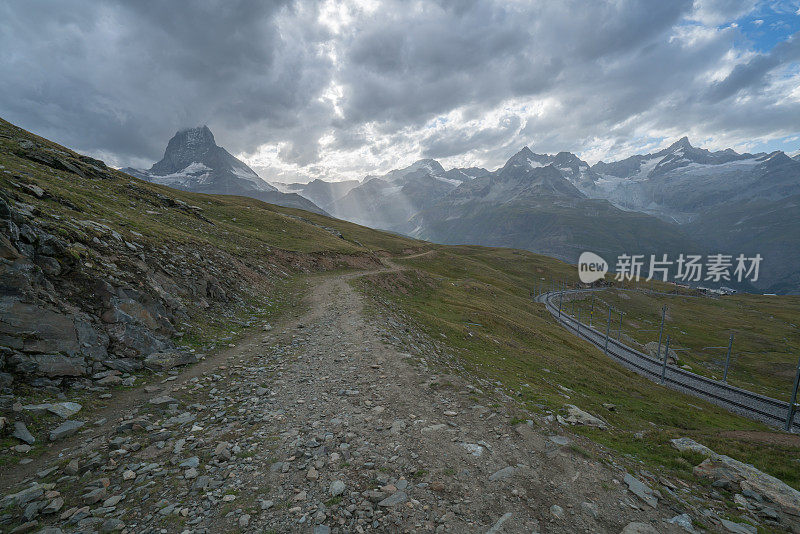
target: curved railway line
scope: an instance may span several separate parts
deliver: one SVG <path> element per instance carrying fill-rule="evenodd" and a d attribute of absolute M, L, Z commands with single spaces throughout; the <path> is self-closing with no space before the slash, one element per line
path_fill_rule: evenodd
<path fill-rule="evenodd" d="M 666 365 L 663 386 L 704 399 L 738 414 L 757 420 L 776 427 L 785 428 L 790 403 L 765 396 L 696 374 L 678 367 Z M 548 311 L 566 328 L 594 345 L 627 368 L 653 381 L 662 383 L 663 362 L 636 350 L 610 337 L 606 340 L 605 334 L 578 321 L 563 311 L 559 314 L 558 305 L 552 300 L 561 293 L 566 294 L 582 293 L 596 290 L 565 290 L 546 293 L 538 296 L 535 300 L 544 303 Z M 800 431 L 800 411 L 795 410 L 791 429 L 794 433 Z"/>

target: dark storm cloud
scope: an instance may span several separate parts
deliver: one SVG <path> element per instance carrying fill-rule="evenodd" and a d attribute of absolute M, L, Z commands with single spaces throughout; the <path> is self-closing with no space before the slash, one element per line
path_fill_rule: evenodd
<path fill-rule="evenodd" d="M 264 138 L 235 135 L 240 128 L 251 132 L 255 125 L 267 123 L 278 133 L 298 127 L 297 111 L 314 99 L 330 77 L 330 62 L 309 48 L 293 46 L 282 39 L 276 21 L 278 15 L 291 8 L 287 2 L 229 1 L 181 3 L 148 1 L 124 2 L 11 2 L 0 8 L 0 64 L 5 75 L 0 80 L 0 107 L 7 118 L 72 146 L 114 154 L 120 158 L 156 158 L 171 135 L 181 127 L 207 122 L 233 150 L 254 149 Z"/>
<path fill-rule="evenodd" d="M 31 1 L 0 4 L 0 115 L 38 133 L 121 165 L 145 165 L 159 158 L 167 140 L 179 128 L 206 123 L 212 128 L 219 143 L 236 153 L 243 151 L 260 170 L 276 166 L 286 173 L 362 174 L 415 157 L 461 158 L 496 166 L 525 143 L 543 151 L 574 150 L 605 157 L 604 151 L 686 133 L 707 139 L 742 140 L 796 133 L 800 118 L 800 97 L 796 91 L 797 37 L 759 54 L 748 51 L 746 37 L 732 21 L 754 9 L 756 1 L 704 0 L 587 2 L 574 0 L 537 2 L 488 0 L 411 2 L 404 0 L 280 1 L 208 0 L 201 2 L 113 1 Z"/>

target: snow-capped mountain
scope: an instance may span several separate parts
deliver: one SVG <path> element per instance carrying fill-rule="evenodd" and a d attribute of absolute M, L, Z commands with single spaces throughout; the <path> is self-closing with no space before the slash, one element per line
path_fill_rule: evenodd
<path fill-rule="evenodd" d="M 725 203 L 755 198 L 777 200 L 800 192 L 800 162 L 791 159 L 782 152 L 751 154 L 740 154 L 731 149 L 714 152 L 693 147 L 685 137 L 663 150 L 650 154 L 633 156 L 613 163 L 599 162 L 590 169 L 594 172 L 593 183 L 580 184 L 579 188 L 590 197 L 607 199 L 619 207 L 654 214 L 666 220 L 672 220 L 682 223 L 691 221 L 704 211 Z"/>
<path fill-rule="evenodd" d="M 203 193 L 223 194 L 247 196 L 284 206 L 295 207 L 322 213 L 321 209 L 308 200 L 298 195 L 282 193 L 264 180 L 244 163 L 216 144 L 213 134 L 207 126 L 179 130 L 169 141 L 163 157 L 148 170 L 125 168 L 120 170 L 134 176 L 156 183 L 179 189 Z"/>
<path fill-rule="evenodd" d="M 522 169 L 532 169 L 551 165 L 557 170 L 570 182 L 580 190 L 591 189 L 599 176 L 591 170 L 589 164 L 570 152 L 560 152 L 554 155 L 534 153 L 526 146 L 516 154 L 510 158 L 503 168 L 512 167 Z"/>
<path fill-rule="evenodd" d="M 407 167 L 391 171 L 382 176 L 367 176 L 361 184 L 349 190 L 346 194 L 330 203 L 323 205 L 325 209 L 336 216 L 365 225 L 383 229 L 396 230 L 405 226 L 411 216 L 430 205 L 450 191 L 478 176 L 483 176 L 489 174 L 485 169 L 473 168 L 444 170 L 440 163 L 432 159 L 422 159 Z"/>
<path fill-rule="evenodd" d="M 561 153 L 555 156 L 534 153 L 525 146 L 497 171 L 464 183 L 412 217 L 404 229 L 409 235 L 437 242 L 455 244 L 473 244 L 522 248 L 573 261 L 585 250 L 593 250 L 609 258 L 622 253 L 634 243 L 645 243 L 643 252 L 676 251 L 691 241 L 676 225 L 663 222 L 652 216 L 620 210 L 606 201 L 587 198 L 566 176 L 574 177 L 578 182 L 588 171 L 588 165 L 569 153 Z"/>

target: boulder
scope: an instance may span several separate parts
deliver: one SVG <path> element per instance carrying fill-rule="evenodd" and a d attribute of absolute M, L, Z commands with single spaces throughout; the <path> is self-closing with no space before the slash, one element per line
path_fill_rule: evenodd
<path fill-rule="evenodd" d="M 50 441 L 55 441 L 74 435 L 79 429 L 85 425 L 85 422 L 71 420 L 67 420 L 50 432 L 49 437 Z"/>
<path fill-rule="evenodd" d="M 631 522 L 624 527 L 620 534 L 659 534 L 658 530 L 650 524 L 641 522 Z"/>
<path fill-rule="evenodd" d="M 78 338 L 73 318 L 68 315 L 32 304 L 22 302 L 13 296 L 0 298 L 0 341 L 10 337 L 11 343 L 2 343 L 29 353 L 59 353 L 74 356 L 79 352 Z"/>
<path fill-rule="evenodd" d="M 658 498 L 650 487 L 631 475 L 626 473 L 624 480 L 629 490 L 646 503 L 656 509 L 658 502 Z"/>
<path fill-rule="evenodd" d="M 77 413 L 82 409 L 82 405 L 78 403 L 72 402 L 61 402 L 55 403 L 49 405 L 47 409 L 50 412 L 64 419 L 66 419 Z"/>
<path fill-rule="evenodd" d="M 651 357 L 659 360 L 663 359 L 664 351 L 666 347 L 665 343 L 662 342 L 661 349 L 661 353 L 659 357 L 658 350 L 658 342 L 653 341 L 648 343 L 644 345 L 645 351 Z M 677 359 L 677 354 L 674 350 L 670 349 L 668 359 L 668 364 L 676 365 Z"/>
<path fill-rule="evenodd" d="M 120 359 L 106 360 L 102 362 L 107 368 L 125 373 L 131 373 L 142 369 L 143 365 L 141 361 L 129 358 L 118 358 Z"/>
<path fill-rule="evenodd" d="M 606 429 L 607 425 L 605 422 L 597 417 L 582 410 L 574 405 L 568 404 L 564 406 L 568 409 L 568 414 L 564 421 L 572 425 L 583 425 L 596 427 L 600 429 Z"/>
<path fill-rule="evenodd" d="M 31 360 L 36 364 L 36 372 L 47 377 L 60 377 L 65 376 L 76 377 L 86 375 L 86 367 L 84 359 L 80 357 L 70 357 L 57 354 L 42 354 L 31 356 Z"/>
<path fill-rule="evenodd" d="M 112 342 L 112 350 L 119 355 L 126 357 L 142 357 L 152 353 L 161 351 L 167 348 L 167 343 L 156 336 L 151 330 L 144 326 L 133 323 L 116 323 L 110 325 L 108 329 Z"/>
<path fill-rule="evenodd" d="M 33 445 L 35 443 L 35 439 L 33 435 L 29 432 L 24 422 L 18 421 L 14 423 L 14 430 L 12 436 L 29 445 Z"/>
<path fill-rule="evenodd" d="M 688 438 L 679 438 L 671 440 L 673 447 L 680 451 L 691 451 L 707 457 L 695 470 L 699 475 L 717 479 L 722 475 L 738 483 L 744 491 L 748 490 L 760 494 L 780 506 L 785 513 L 800 518 L 800 492 L 774 477 L 762 472 L 754 467 L 724 455 L 718 454 L 706 447 Z"/>
<path fill-rule="evenodd" d="M 175 351 L 164 351 L 150 354 L 144 361 L 144 366 L 153 371 L 164 371 L 179 366 L 196 363 L 198 358 L 193 354 L 187 352 Z"/>

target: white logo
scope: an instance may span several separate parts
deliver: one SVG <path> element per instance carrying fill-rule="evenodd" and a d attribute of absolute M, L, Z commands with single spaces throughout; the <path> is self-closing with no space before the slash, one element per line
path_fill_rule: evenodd
<path fill-rule="evenodd" d="M 579 277 L 581 281 L 587 285 L 603 278 L 608 271 L 608 264 L 602 257 L 592 252 L 586 251 L 581 254 L 578 261 Z"/>

